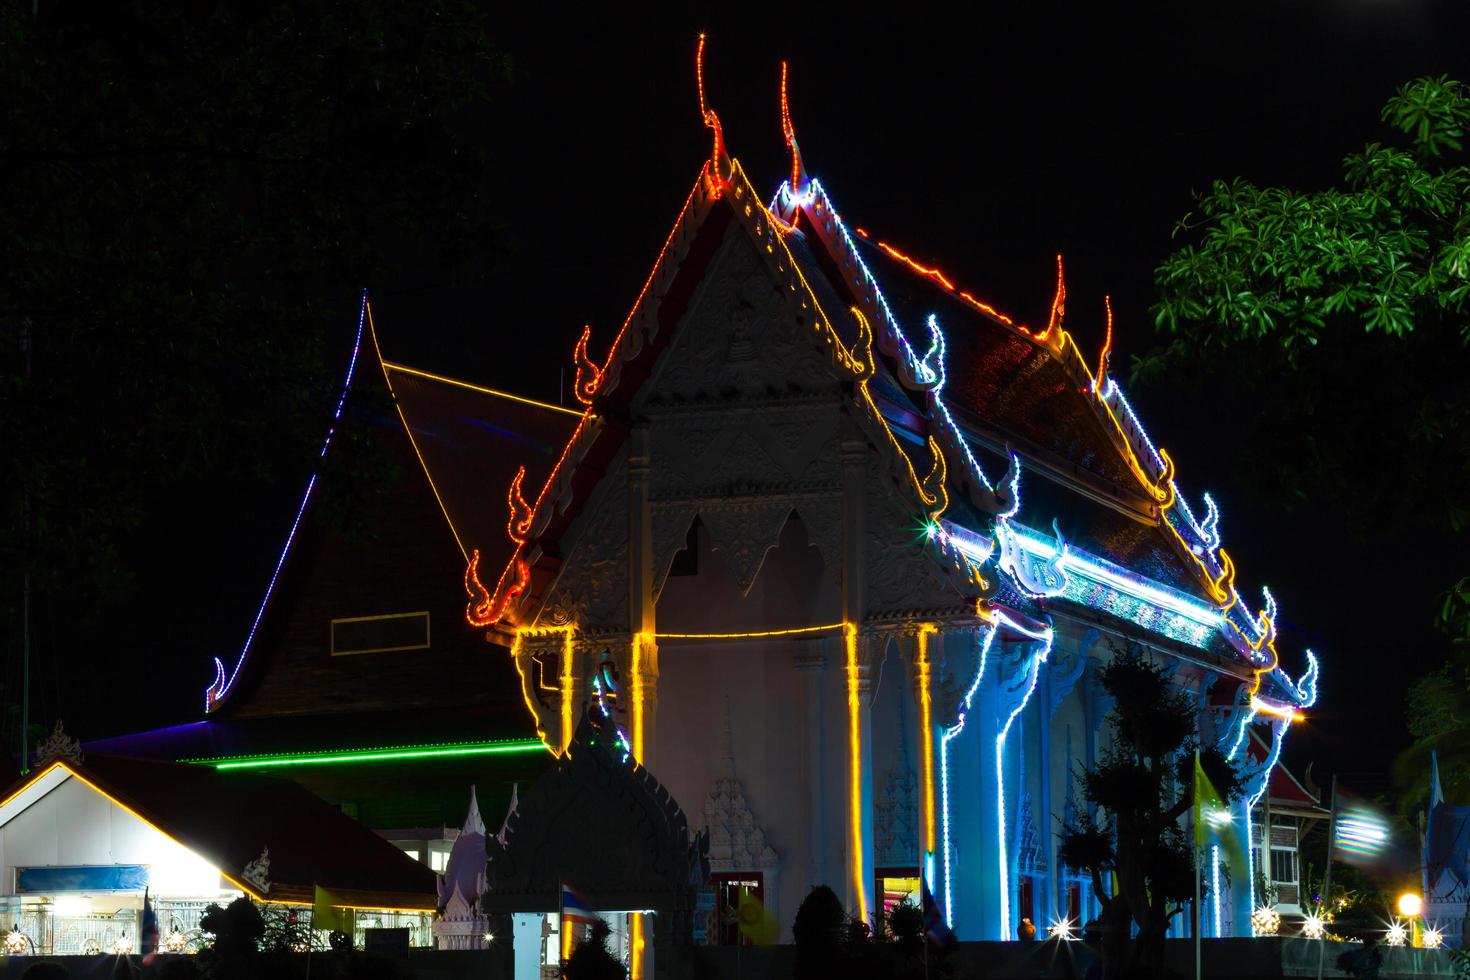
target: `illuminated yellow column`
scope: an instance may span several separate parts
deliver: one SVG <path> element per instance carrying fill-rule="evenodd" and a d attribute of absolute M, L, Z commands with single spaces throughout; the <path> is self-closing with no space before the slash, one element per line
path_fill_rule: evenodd
<path fill-rule="evenodd" d="M 936 732 L 934 724 L 933 686 L 935 674 L 931 646 L 940 643 L 938 627 L 928 622 L 916 627 L 913 652 L 914 684 L 919 710 L 918 730 L 915 734 L 919 749 L 920 777 L 919 823 L 921 855 L 921 871 L 932 889 L 938 841 L 936 745 Z"/>
<path fill-rule="evenodd" d="M 844 641 L 848 744 L 848 837 L 850 908 L 855 908 L 862 919 L 873 924 L 869 917 L 873 910 L 873 802 L 871 709 L 872 705 L 872 668 L 874 646 L 886 638 L 862 634 L 856 627 L 849 624 L 845 630 Z"/>
<path fill-rule="evenodd" d="M 651 466 L 650 435 L 646 423 L 634 425 L 629 436 L 628 463 L 628 617 L 630 632 L 628 687 L 631 695 L 629 731 L 634 757 L 651 770 L 657 754 L 658 649 L 654 636 L 656 630 L 651 512 L 649 491 Z M 647 980 L 655 974 L 651 945 L 653 930 L 645 915 L 633 913 L 630 917 L 630 980 Z"/>
<path fill-rule="evenodd" d="M 844 619 L 844 675 L 847 713 L 847 852 L 848 858 L 847 905 L 868 922 L 873 905 L 873 867 L 871 705 L 870 675 L 872 638 L 862 633 L 865 611 L 866 513 L 867 476 L 870 458 L 867 442 L 861 439 L 845 439 L 841 446 L 842 482 L 842 599 Z"/>

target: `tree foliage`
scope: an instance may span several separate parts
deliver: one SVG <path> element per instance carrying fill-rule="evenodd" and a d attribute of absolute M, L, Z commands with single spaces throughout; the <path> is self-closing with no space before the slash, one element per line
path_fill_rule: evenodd
<path fill-rule="evenodd" d="M 1149 975 L 1161 968 L 1164 938 L 1170 920 L 1193 898 L 1195 887 L 1191 842 L 1181 821 L 1192 805 L 1195 707 L 1187 694 L 1175 688 L 1162 669 L 1137 649 L 1117 649 L 1101 676 L 1102 687 L 1115 701 L 1108 720 L 1112 746 L 1094 768 L 1079 773 L 1083 796 L 1090 805 L 1075 824 L 1063 827 L 1057 859 L 1066 866 L 1091 875 L 1095 892 L 1103 906 L 1100 922 L 1104 967 L 1109 977 Z M 1227 801 L 1239 798 L 1243 787 L 1234 769 L 1214 745 L 1200 748 L 1200 762 L 1218 792 Z M 1116 891 L 1103 880 L 1110 871 L 1116 877 Z"/>
<path fill-rule="evenodd" d="M 1457 80 L 1421 78 L 1402 86 L 1381 112 L 1399 145 L 1375 142 L 1344 158 L 1342 186 L 1306 190 L 1258 185 L 1244 178 L 1214 183 L 1175 230 L 1184 242 L 1156 270 L 1155 320 L 1168 339 L 1166 346 L 1135 362 L 1135 377 L 1157 380 L 1167 372 L 1208 373 L 1230 368 L 1252 383 L 1256 407 L 1269 415 L 1273 465 L 1259 475 L 1273 498 L 1332 508 L 1347 531 L 1366 539 L 1384 528 L 1463 532 L 1470 527 L 1470 387 L 1463 382 L 1470 365 L 1470 173 L 1462 140 L 1470 115 L 1470 90 Z M 1373 464 L 1362 465 L 1366 446 L 1374 447 Z M 1416 499 L 1406 499 L 1405 486 L 1416 488 Z"/>
<path fill-rule="evenodd" d="M 1309 504 L 1331 515 L 1326 523 L 1364 544 L 1390 542 L 1396 549 L 1379 560 L 1420 562 L 1418 578 L 1428 579 L 1419 606 L 1427 611 L 1434 593 L 1444 590 L 1438 621 L 1453 643 L 1450 662 L 1417 681 L 1408 697 L 1408 716 L 1416 747 L 1400 760 L 1400 776 L 1413 790 L 1408 806 L 1423 798 L 1429 749 L 1440 749 L 1447 780 L 1464 793 L 1470 767 L 1470 614 L 1470 585 L 1462 558 L 1470 538 L 1470 265 L 1470 164 L 1464 137 L 1470 124 L 1470 87 L 1447 76 L 1410 81 L 1389 98 L 1380 116 L 1393 135 L 1344 158 L 1342 185 L 1316 190 L 1264 187 L 1244 179 L 1216 182 L 1177 229 L 1185 242 L 1156 270 L 1156 320 L 1168 345 L 1137 362 L 1136 373 L 1147 380 L 1169 371 L 1212 372 L 1223 362 L 1247 379 L 1261 423 L 1254 431 L 1275 450 L 1254 470 L 1265 499 Z M 1415 541 L 1431 534 L 1438 544 L 1429 555 Z"/>

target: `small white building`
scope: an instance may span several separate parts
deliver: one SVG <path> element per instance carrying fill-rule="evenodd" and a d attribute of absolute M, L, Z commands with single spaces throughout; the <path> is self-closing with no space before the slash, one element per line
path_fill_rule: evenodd
<path fill-rule="evenodd" d="M 421 946 L 430 944 L 428 926 L 436 904 L 434 874 L 388 842 L 291 782 L 256 775 L 218 772 L 211 768 L 95 755 L 82 763 L 58 760 L 37 768 L 0 802 L 0 931 L 10 934 L 16 952 L 58 955 L 138 951 L 145 889 L 156 914 L 162 948 L 183 950 L 197 940 L 200 917 L 211 902 L 223 905 L 243 895 L 264 903 L 311 907 L 318 886 L 330 893 L 334 904 L 357 910 L 357 928 L 408 927 Z"/>

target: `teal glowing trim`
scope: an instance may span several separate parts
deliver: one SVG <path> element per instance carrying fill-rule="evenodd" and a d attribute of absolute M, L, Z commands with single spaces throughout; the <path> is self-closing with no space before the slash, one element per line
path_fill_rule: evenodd
<path fill-rule="evenodd" d="M 1215 634 L 1223 627 L 1224 620 L 1218 611 L 1198 603 L 1186 595 L 1068 545 L 1061 546 L 1011 521 L 1005 530 L 1016 551 L 1042 562 L 1053 562 L 1066 578 L 1058 595 L 1079 604 L 1115 615 L 1159 634 L 1207 650 Z M 983 563 L 994 554 L 994 544 L 944 520 L 938 526 L 946 541 L 978 563 Z"/>
<path fill-rule="evenodd" d="M 241 756 L 210 759 L 191 759 L 178 761 L 211 766 L 218 770 L 244 769 L 375 762 L 386 761 L 543 752 L 549 751 L 540 740 L 517 740 L 513 741 L 474 743 L 459 743 L 431 746 L 414 746 L 356 749 L 310 753 Z"/>

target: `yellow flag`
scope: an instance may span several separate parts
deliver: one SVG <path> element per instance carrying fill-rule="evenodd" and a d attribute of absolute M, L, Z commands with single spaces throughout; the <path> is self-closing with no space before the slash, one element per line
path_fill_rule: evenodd
<path fill-rule="evenodd" d="M 312 926 L 313 930 L 334 931 L 352 935 L 355 922 L 355 914 L 352 909 L 340 908 L 338 899 L 330 892 L 316 884 L 314 888 L 314 902 L 312 912 Z"/>
<path fill-rule="evenodd" d="M 779 937 L 780 926 L 775 918 L 749 890 L 742 888 L 736 913 L 736 921 L 740 933 L 756 945 L 774 945 Z"/>
<path fill-rule="evenodd" d="M 1233 814 L 1205 773 L 1196 754 L 1194 766 L 1193 795 L 1193 826 L 1195 847 L 1203 848 L 1212 840 L 1219 845 L 1229 864 L 1234 868 L 1243 870 L 1246 866 L 1239 836 L 1232 829 Z"/>

